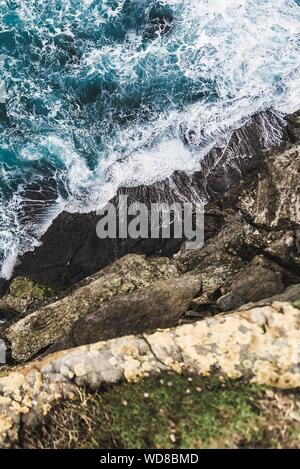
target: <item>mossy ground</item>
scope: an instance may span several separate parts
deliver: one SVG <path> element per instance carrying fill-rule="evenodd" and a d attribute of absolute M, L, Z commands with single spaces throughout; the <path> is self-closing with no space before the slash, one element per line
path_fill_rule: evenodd
<path fill-rule="evenodd" d="M 264 448 L 300 447 L 300 394 L 274 391 L 241 382 L 225 382 L 197 377 L 192 378 L 174 375 L 165 375 L 158 378 L 150 378 L 136 384 L 122 384 L 102 392 L 94 394 L 83 393 L 80 401 L 62 404 L 53 410 L 44 426 L 32 433 L 26 432 L 23 439 L 23 447 L 30 448 L 102 448 L 106 449 L 119 448 Z"/>

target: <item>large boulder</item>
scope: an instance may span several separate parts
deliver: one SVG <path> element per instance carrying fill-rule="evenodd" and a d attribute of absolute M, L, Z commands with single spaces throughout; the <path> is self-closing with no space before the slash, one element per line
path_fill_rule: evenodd
<path fill-rule="evenodd" d="M 282 270 L 278 265 L 269 261 L 262 256 L 257 256 L 239 273 L 230 279 L 228 287 L 226 285 L 222 287 L 221 291 L 228 291 L 227 293 L 219 298 L 217 302 L 219 308 L 223 311 L 228 311 L 233 310 L 241 305 L 251 302 L 255 302 L 267 297 L 282 293 L 285 289 Z"/>
<path fill-rule="evenodd" d="M 202 283 L 199 274 L 188 273 L 177 278 L 155 282 L 150 286 L 129 294 L 116 296 L 93 313 L 82 318 L 75 323 L 68 335 L 60 339 L 50 351 L 68 348 L 79 345 L 88 344 L 102 340 L 133 334 L 140 334 L 160 328 L 166 328 L 177 325 L 180 318 L 189 308 L 193 299 L 201 293 Z"/>
<path fill-rule="evenodd" d="M 70 294 L 62 299 L 39 309 L 10 326 L 5 332 L 5 338 L 9 342 L 12 358 L 17 361 L 27 360 L 53 343 L 63 335 L 69 333 L 74 323 L 81 318 L 98 310 L 102 304 L 110 300 L 116 295 L 131 292 L 139 288 L 148 286 L 159 279 L 167 279 L 178 275 L 178 268 L 176 262 L 165 258 L 153 259 L 147 259 L 143 256 L 131 255 L 117 261 L 90 279 L 87 279 Z"/>

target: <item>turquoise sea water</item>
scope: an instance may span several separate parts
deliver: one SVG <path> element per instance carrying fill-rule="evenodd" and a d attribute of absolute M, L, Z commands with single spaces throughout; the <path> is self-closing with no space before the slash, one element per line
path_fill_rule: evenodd
<path fill-rule="evenodd" d="M 86 211 L 96 208 L 113 196 L 119 186 L 152 182 L 169 176 L 175 170 L 193 171 L 204 153 L 222 136 L 254 113 L 272 107 L 280 112 L 291 112 L 300 108 L 300 8 L 297 0 L 0 0 L 0 263 L 2 274 L 8 276 L 17 255 L 35 246 L 41 233 L 61 210 Z"/>

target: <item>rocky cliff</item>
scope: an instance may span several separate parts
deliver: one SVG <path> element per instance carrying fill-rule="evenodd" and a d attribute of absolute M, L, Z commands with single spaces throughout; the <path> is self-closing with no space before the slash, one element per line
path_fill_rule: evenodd
<path fill-rule="evenodd" d="M 294 115 L 291 130 L 294 143 L 287 143 L 284 149 L 267 155 L 256 171 L 244 171 L 242 180 L 229 185 L 227 192 L 206 206 L 206 244 L 201 250 L 186 251 L 184 245 L 174 257 L 148 257 L 136 254 L 129 254 L 68 289 L 54 289 L 39 283 L 35 274 L 25 278 L 20 275 L 13 280 L 0 301 L 0 307 L 6 315 L 0 330 L 2 350 L 6 350 L 8 363 L 2 370 L 0 380 L 0 442 L 2 446 L 18 445 L 20 427 L 31 427 L 42 420 L 57 400 L 77 398 L 81 386 L 97 391 L 103 384 L 110 385 L 123 380 L 135 381 L 151 375 L 169 371 L 230 379 L 243 379 L 282 388 L 300 387 L 299 363 L 300 315 L 300 145 L 298 141 L 298 117 Z"/>

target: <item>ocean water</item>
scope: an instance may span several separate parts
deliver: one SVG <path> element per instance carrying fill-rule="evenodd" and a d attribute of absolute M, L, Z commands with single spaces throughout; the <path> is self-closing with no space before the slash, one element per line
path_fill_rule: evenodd
<path fill-rule="evenodd" d="M 289 113 L 300 109 L 300 0 L 0 0 L 0 274 L 9 278 L 17 255 L 38 245 L 40 237 L 54 217 L 63 210 L 88 211 L 99 207 L 111 198 L 122 185 L 146 184 L 168 177 L 176 170 L 193 171 L 205 153 L 231 130 L 240 126 L 254 113 L 271 108 L 280 113 Z"/>

